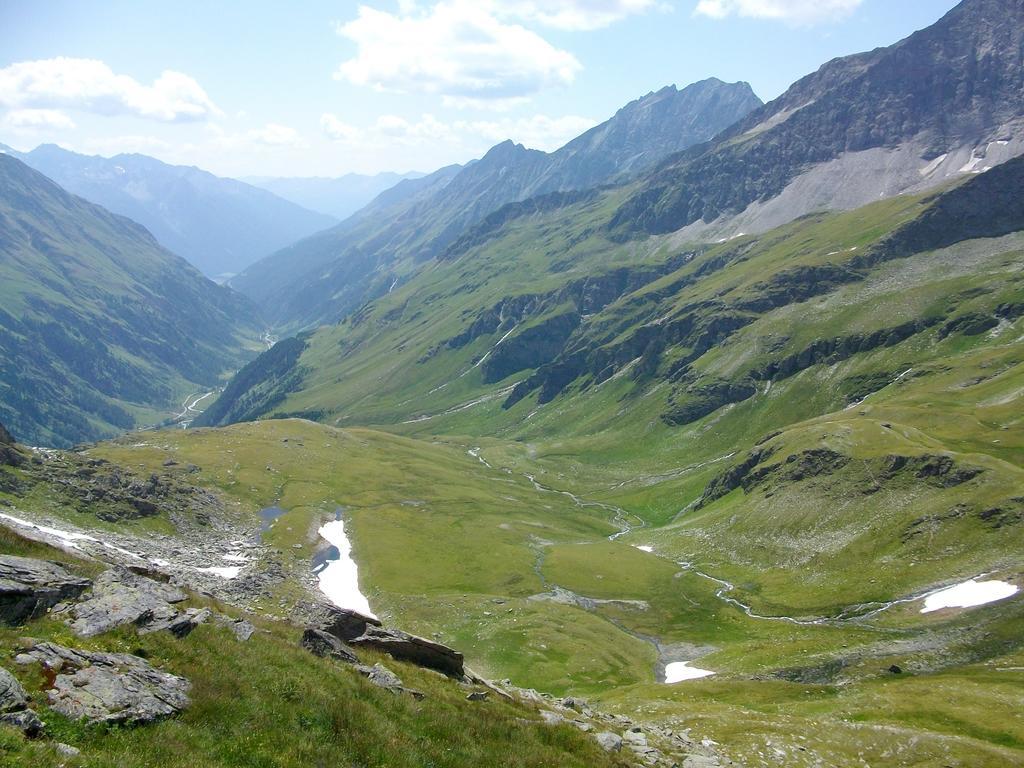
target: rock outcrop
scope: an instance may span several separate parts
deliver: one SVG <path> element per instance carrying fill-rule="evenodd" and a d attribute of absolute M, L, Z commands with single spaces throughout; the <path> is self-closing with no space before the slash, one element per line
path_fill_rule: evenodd
<path fill-rule="evenodd" d="M 361 665 L 356 665 L 356 670 L 365 677 L 375 686 L 386 689 L 396 694 L 407 694 L 418 700 L 425 699 L 425 694 L 419 691 L 405 687 L 401 679 L 395 674 L 378 662 L 372 667 Z"/>
<path fill-rule="evenodd" d="M 384 652 L 396 659 L 406 661 L 441 672 L 450 676 L 460 678 L 465 675 L 463 654 L 441 644 L 398 630 L 381 628 L 370 625 L 363 634 L 349 641 L 353 647 L 367 647 Z"/>
<path fill-rule="evenodd" d="M 0 622 L 12 625 L 21 624 L 44 615 L 51 608 L 61 602 L 78 597 L 92 584 L 89 579 L 73 575 L 61 566 L 47 561 L 0 554 Z"/>
<path fill-rule="evenodd" d="M 386 653 L 394 658 L 438 671 L 455 678 L 464 678 L 466 673 L 462 654 L 442 644 L 395 629 L 383 627 L 380 621 L 351 610 L 330 607 L 325 610 L 317 628 L 353 647 L 366 647 Z"/>
<path fill-rule="evenodd" d="M 91 652 L 64 647 L 53 643 L 45 642 L 36 644 L 15 658 L 17 664 L 39 663 L 53 676 L 52 686 L 47 693 L 51 708 L 74 720 L 84 720 L 91 724 L 144 724 L 177 714 L 190 704 L 188 693 L 192 685 L 187 679 L 155 669 L 144 659 L 130 654 Z"/>
<path fill-rule="evenodd" d="M 339 638 L 325 631 L 314 628 L 307 628 L 302 636 L 301 645 L 311 653 L 317 656 L 331 658 L 350 664 L 358 664 L 359 660 Z"/>
<path fill-rule="evenodd" d="M 10 725 L 20 729 L 28 736 L 33 737 L 38 735 L 42 732 L 44 725 L 35 712 L 28 707 L 30 701 L 24 689 L 13 675 L 5 669 L 0 666 L 0 724 Z"/>
<path fill-rule="evenodd" d="M 76 634 L 85 637 L 93 636 L 127 624 L 135 624 L 143 631 L 169 630 L 180 637 L 189 633 L 194 626 L 190 617 L 180 613 L 173 605 L 187 599 L 185 593 L 173 586 L 161 583 L 121 568 L 112 568 L 97 577 L 90 597 L 72 606 L 69 611 L 72 618 L 71 627 Z"/>

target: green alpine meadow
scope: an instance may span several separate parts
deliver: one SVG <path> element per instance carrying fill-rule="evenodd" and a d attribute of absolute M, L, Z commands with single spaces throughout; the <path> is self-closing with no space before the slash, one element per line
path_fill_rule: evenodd
<path fill-rule="evenodd" d="M 0 39 L 0 376 L 0 765 L 81 768 L 479 768 L 848 768 L 1004 768 L 1024 761 L 1024 0 L 759 2 L 754 0 L 304 3 L 302 8 L 142 4 L 44 7 L 15 0 Z"/>

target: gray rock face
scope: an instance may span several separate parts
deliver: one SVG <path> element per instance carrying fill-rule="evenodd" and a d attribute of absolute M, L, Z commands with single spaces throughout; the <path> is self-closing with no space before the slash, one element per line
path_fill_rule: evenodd
<path fill-rule="evenodd" d="M 358 664 L 359 660 L 340 639 L 329 633 L 315 628 L 307 628 L 304 632 L 301 642 L 302 646 L 316 656 L 333 658 L 351 664 Z"/>
<path fill-rule="evenodd" d="M 381 664 L 377 663 L 372 667 L 357 665 L 356 670 L 370 681 L 374 685 L 389 690 L 394 693 L 399 694 L 406 693 L 418 700 L 425 698 L 425 694 L 417 690 L 406 688 L 399 677 Z"/>
<path fill-rule="evenodd" d="M 461 678 L 464 674 L 464 659 L 461 653 L 441 644 L 397 630 L 383 628 L 369 624 L 363 634 L 348 641 L 350 645 L 357 647 L 367 647 L 384 652 L 399 660 L 408 661 L 443 673 L 450 676 Z"/>
<path fill-rule="evenodd" d="M 22 731 L 26 736 L 35 737 L 41 734 L 46 726 L 43 722 L 33 710 L 29 709 L 26 709 L 15 712 L 0 713 L 0 723 L 12 726 Z"/>
<path fill-rule="evenodd" d="M 325 609 L 325 617 L 320 623 L 319 628 L 347 643 L 364 634 L 369 627 L 381 627 L 382 625 L 380 621 L 351 610 L 329 607 Z"/>
<path fill-rule="evenodd" d="M 0 667 L 0 712 L 8 712 L 20 710 L 27 707 L 29 700 L 27 695 L 23 688 L 14 676 L 4 668 Z"/>
<path fill-rule="evenodd" d="M 23 688 L 14 676 L 5 669 L 0 668 L 0 723 L 11 725 L 23 731 L 26 735 L 35 737 L 43 731 L 44 725 L 35 712 L 28 708 L 29 699 Z"/>
<path fill-rule="evenodd" d="M 57 603 L 75 598 L 90 586 L 90 580 L 72 574 L 57 564 L 36 559 L 2 555 L 0 559 L 0 622 L 15 625 L 40 617 Z"/>
<path fill-rule="evenodd" d="M 68 648 L 51 643 L 39 643 L 17 658 L 18 663 L 37 662 L 57 675 L 48 694 L 52 708 L 73 720 L 84 719 L 89 723 L 143 724 L 177 714 L 189 704 L 188 692 L 192 686 L 187 679 L 157 670 L 140 657 L 128 654 L 87 652 Z"/>
<path fill-rule="evenodd" d="M 181 590 L 134 573 L 126 569 L 115 568 L 104 572 L 96 579 L 91 597 L 73 606 L 71 610 L 71 627 L 76 634 L 85 637 L 93 636 L 126 624 L 135 624 L 147 631 L 166 629 L 179 636 L 187 635 L 194 626 L 188 617 L 182 616 L 172 604 L 184 601 L 187 597 Z"/>
<path fill-rule="evenodd" d="M 610 732 L 602 732 L 595 735 L 595 739 L 602 748 L 609 752 L 617 752 L 621 750 L 622 746 L 622 738 L 617 734 Z"/>

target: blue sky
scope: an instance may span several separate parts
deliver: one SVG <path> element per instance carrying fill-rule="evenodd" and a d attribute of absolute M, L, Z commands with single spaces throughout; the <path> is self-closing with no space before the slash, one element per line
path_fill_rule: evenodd
<path fill-rule="evenodd" d="M 169 162 L 197 165 L 222 175 L 339 175 L 349 172 L 427 170 L 476 157 L 505 137 L 550 151 L 639 96 L 668 84 L 684 85 L 713 75 L 727 81 L 746 80 L 765 101 L 778 96 L 789 84 L 834 57 L 890 44 L 939 19 L 957 0 L 434 0 L 367 0 L 363 2 L 96 2 L 89 0 L 0 0 L 0 141 L 24 150 L 47 141 L 88 153 L 144 152 Z"/>

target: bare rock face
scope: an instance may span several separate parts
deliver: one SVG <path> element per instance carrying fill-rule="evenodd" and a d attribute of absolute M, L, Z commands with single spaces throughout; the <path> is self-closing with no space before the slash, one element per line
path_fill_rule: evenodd
<path fill-rule="evenodd" d="M 186 635 L 195 626 L 188 617 L 179 613 L 173 604 L 186 600 L 186 595 L 176 587 L 153 580 L 121 568 L 111 568 L 96 578 L 91 597 L 71 607 L 71 627 L 76 634 L 85 637 L 93 636 L 126 624 L 136 624 L 143 631 L 169 630 L 180 637 Z"/>
<path fill-rule="evenodd" d="M 369 627 L 382 627 L 381 621 L 352 610 L 330 606 L 323 609 L 323 616 L 318 625 L 320 629 L 347 643 L 364 634 Z"/>
<path fill-rule="evenodd" d="M 301 643 L 304 648 L 316 656 L 332 658 L 351 664 L 358 664 L 359 660 L 339 638 L 325 631 L 314 628 L 307 628 L 302 637 Z"/>
<path fill-rule="evenodd" d="M 33 710 L 27 707 L 30 701 L 25 691 L 14 676 L 5 669 L 0 668 L 0 723 L 16 727 L 30 737 L 38 736 L 44 730 L 44 724 Z"/>
<path fill-rule="evenodd" d="M 48 692 L 51 708 L 72 719 L 84 719 L 89 723 L 142 724 L 175 715 L 189 705 L 188 692 L 192 686 L 187 679 L 157 670 L 142 658 L 130 654 L 86 652 L 45 642 L 36 644 L 28 651 L 15 658 L 18 663 L 26 664 L 38 662 L 55 675 L 52 687 Z"/>
<path fill-rule="evenodd" d="M 331 607 L 327 609 L 323 619 L 318 624 L 318 628 L 353 647 L 368 647 L 388 654 L 396 659 L 409 662 L 441 672 L 452 677 L 461 678 L 465 676 L 464 661 L 462 654 L 442 644 L 395 629 L 384 628 L 379 620 L 351 610 Z"/>
<path fill-rule="evenodd" d="M 387 653 L 396 659 L 406 661 L 441 672 L 452 677 L 462 678 L 465 673 L 463 655 L 445 645 L 400 631 L 369 625 L 361 636 L 351 639 L 348 644 L 357 647 L 367 647 Z"/>
<path fill-rule="evenodd" d="M 42 616 L 57 603 L 76 598 L 92 584 L 89 579 L 73 575 L 61 566 L 47 561 L 14 556 L 0 555 L 0 622 L 14 626 Z"/>

